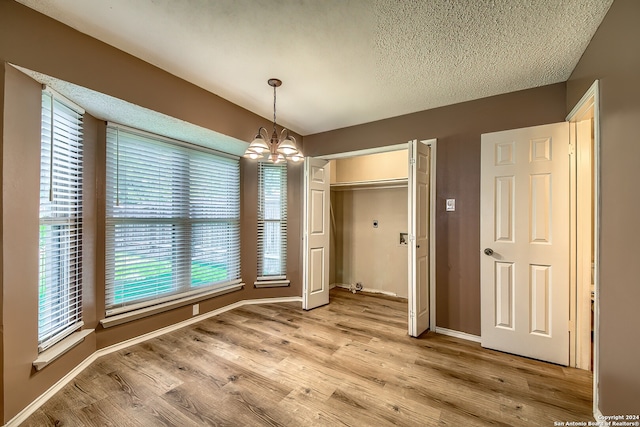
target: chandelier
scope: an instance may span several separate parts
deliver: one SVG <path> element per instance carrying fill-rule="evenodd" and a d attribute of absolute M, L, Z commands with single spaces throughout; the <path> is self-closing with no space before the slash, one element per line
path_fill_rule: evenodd
<path fill-rule="evenodd" d="M 268 80 L 268 84 L 273 88 L 273 131 L 270 138 L 265 127 L 260 127 L 255 137 L 246 150 L 243 157 L 253 159 L 265 158 L 272 163 L 280 163 L 289 160 L 296 162 L 301 161 L 304 157 L 301 151 L 297 148 L 295 138 L 291 135 L 287 129 L 283 128 L 279 136 L 276 129 L 276 88 L 282 85 L 282 81 L 278 79 L 273 78 Z"/>

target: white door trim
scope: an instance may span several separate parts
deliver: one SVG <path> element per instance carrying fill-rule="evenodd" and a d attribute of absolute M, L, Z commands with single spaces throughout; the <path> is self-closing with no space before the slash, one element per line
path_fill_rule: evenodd
<path fill-rule="evenodd" d="M 595 80 L 594 82 L 567 116 L 566 120 L 570 122 L 577 121 L 587 108 L 588 109 L 592 104 L 594 111 L 594 145 L 593 149 L 594 187 L 593 191 L 594 203 L 594 234 L 593 238 L 594 246 L 594 268 L 593 272 L 594 288 L 594 329 L 593 344 L 594 348 L 593 361 L 593 413 L 596 420 L 601 414 L 599 410 L 599 291 L 600 239 L 600 223 L 601 201 L 600 195 L 601 187 L 600 154 L 601 141 L 600 140 L 600 114 L 599 107 L 600 103 L 599 86 L 599 81 Z M 570 202 L 574 205 L 574 199 Z"/>
<path fill-rule="evenodd" d="M 316 156 L 319 158 L 326 160 L 331 160 L 362 156 L 366 155 L 382 153 L 402 150 L 408 148 L 408 143 L 401 143 L 399 144 L 372 148 L 353 151 L 338 153 L 322 156 Z"/>
<path fill-rule="evenodd" d="M 437 139 L 430 139 L 422 142 L 431 146 L 430 184 L 430 236 L 429 261 L 430 265 L 429 270 L 430 277 L 429 278 L 430 328 L 431 331 L 436 331 L 436 243 L 436 204 L 437 200 L 436 195 L 436 168 L 437 146 Z"/>

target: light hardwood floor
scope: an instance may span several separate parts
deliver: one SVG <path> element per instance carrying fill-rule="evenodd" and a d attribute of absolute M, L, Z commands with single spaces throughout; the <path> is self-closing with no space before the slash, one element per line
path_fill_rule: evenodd
<path fill-rule="evenodd" d="M 165 335 L 102 357 L 85 370 L 30 417 L 22 426 L 190 426 L 194 425 L 269 426 L 341 425 L 358 426 L 406 425 L 411 426 L 449 425 L 454 426 L 553 426 L 555 421 L 591 421 L 591 373 L 482 349 L 479 344 L 428 332 L 418 339 L 407 337 L 407 300 L 337 290 L 332 290 L 330 305 L 306 312 L 296 303 L 244 306 Z"/>

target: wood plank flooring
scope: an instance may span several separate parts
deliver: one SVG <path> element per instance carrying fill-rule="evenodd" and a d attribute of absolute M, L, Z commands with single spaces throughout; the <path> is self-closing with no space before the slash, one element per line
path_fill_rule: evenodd
<path fill-rule="evenodd" d="M 165 335 L 102 357 L 87 368 L 24 422 L 22 426 L 186 426 L 209 425 L 246 426 L 379 426 L 393 425 L 422 426 L 479 426 L 492 425 L 515 426 L 553 426 L 554 421 L 591 421 L 591 376 L 589 372 L 553 365 L 480 348 L 479 344 L 429 332 L 418 339 L 407 337 L 407 300 L 334 289 L 329 305 L 307 312 L 300 309 L 299 303 L 288 303 L 244 306 Z"/>

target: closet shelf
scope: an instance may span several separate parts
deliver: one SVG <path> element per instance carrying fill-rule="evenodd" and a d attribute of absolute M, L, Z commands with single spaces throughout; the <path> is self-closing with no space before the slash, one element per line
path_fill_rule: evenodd
<path fill-rule="evenodd" d="M 400 178 L 398 179 L 390 179 L 378 180 L 362 181 L 346 182 L 332 183 L 330 186 L 332 190 L 343 191 L 354 189 L 366 189 L 387 188 L 406 187 L 408 183 L 408 178 Z"/>

